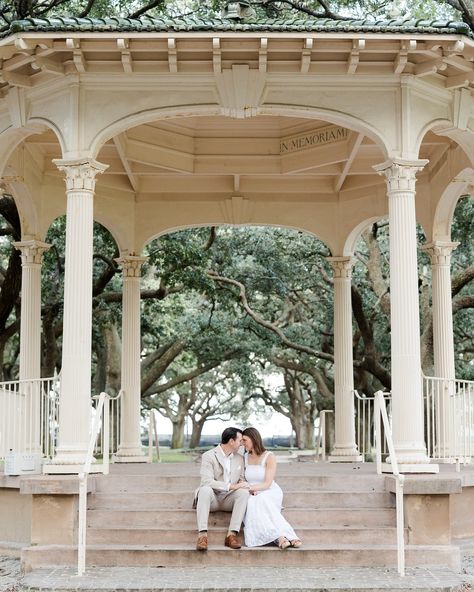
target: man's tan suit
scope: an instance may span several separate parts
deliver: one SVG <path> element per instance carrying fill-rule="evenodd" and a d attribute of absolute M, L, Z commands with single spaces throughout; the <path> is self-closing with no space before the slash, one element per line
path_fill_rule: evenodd
<path fill-rule="evenodd" d="M 201 468 L 201 483 L 195 494 L 193 507 L 197 508 L 198 531 L 204 531 L 208 529 L 209 512 L 223 511 L 232 512 L 229 530 L 239 532 L 246 510 L 249 494 L 247 489 L 237 489 L 229 492 L 228 485 L 245 481 L 244 471 L 245 471 L 243 455 L 235 453 L 230 458 L 230 471 L 226 482 L 226 459 L 221 446 L 217 447 L 203 454 Z"/>

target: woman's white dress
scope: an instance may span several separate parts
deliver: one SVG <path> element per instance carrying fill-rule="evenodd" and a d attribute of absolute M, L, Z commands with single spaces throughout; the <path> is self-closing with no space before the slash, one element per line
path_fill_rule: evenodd
<path fill-rule="evenodd" d="M 261 546 L 272 542 L 283 536 L 290 540 L 294 540 L 298 538 L 295 532 L 281 514 L 283 493 L 281 489 L 274 480 L 269 489 L 258 491 L 257 495 L 253 495 L 249 497 L 244 523 L 245 546 L 250 547 Z M 245 476 L 250 485 L 263 483 L 265 477 L 266 463 L 269 452 L 265 452 L 259 465 L 248 464 L 248 453 L 245 454 Z"/>

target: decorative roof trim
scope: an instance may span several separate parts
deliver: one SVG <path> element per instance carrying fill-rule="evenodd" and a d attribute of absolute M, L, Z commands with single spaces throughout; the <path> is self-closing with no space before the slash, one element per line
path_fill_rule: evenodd
<path fill-rule="evenodd" d="M 95 32 L 206 32 L 303 32 L 417 34 L 459 34 L 474 38 L 474 34 L 465 22 L 412 19 L 399 19 L 371 21 L 367 20 L 359 20 L 305 19 L 301 18 L 256 20 L 252 22 L 244 21 L 235 21 L 223 18 L 206 19 L 195 16 L 186 18 L 154 17 L 145 16 L 137 19 L 115 17 L 105 18 L 85 18 L 67 17 L 35 18 L 13 21 L 9 29 L 1 34 L 2 38 L 19 33 L 82 32 L 86 33 Z"/>

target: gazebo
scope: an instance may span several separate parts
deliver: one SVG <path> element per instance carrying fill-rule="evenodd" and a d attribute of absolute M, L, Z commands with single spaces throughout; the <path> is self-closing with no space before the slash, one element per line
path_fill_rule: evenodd
<path fill-rule="evenodd" d="M 201 17 L 121 19 L 44 18 L 14 22 L 0 40 L 1 67 L 0 162 L 4 190 L 14 196 L 21 219 L 22 277 L 20 379 L 40 379 L 40 280 L 46 233 L 53 219 L 67 212 L 66 265 L 58 448 L 44 472 L 77 473 L 85 458 L 90 426 L 92 277 L 92 226 L 95 219 L 109 229 L 120 248 L 123 279 L 122 421 L 118 462 L 145 462 L 140 441 L 140 273 L 143 247 L 156 236 L 186 227 L 209 225 L 278 225 L 314 234 L 329 246 L 334 277 L 335 379 L 336 439 L 332 461 L 360 460 L 354 433 L 352 330 L 350 293 L 353 248 L 364 227 L 387 215 L 390 224 L 392 393 L 393 432 L 397 457 L 403 472 L 437 472 L 438 466 L 428 458 L 425 443 L 420 355 L 416 223 L 423 227 L 432 264 L 435 375 L 455 379 L 450 285 L 451 219 L 458 198 L 471 190 L 474 154 L 473 83 L 474 40 L 467 26 L 456 22 L 401 20 L 376 21 L 288 20 L 257 20 L 245 3 L 232 3 L 220 19 L 207 20 Z"/>

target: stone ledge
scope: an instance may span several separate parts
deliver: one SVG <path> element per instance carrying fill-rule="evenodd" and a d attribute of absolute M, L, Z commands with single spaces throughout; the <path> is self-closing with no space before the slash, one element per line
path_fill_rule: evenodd
<path fill-rule="evenodd" d="M 422 475 L 405 475 L 404 485 L 403 489 L 405 494 L 425 494 L 430 495 L 460 493 L 462 492 L 463 482 L 461 477 L 448 477 L 438 474 L 424 474 Z M 394 494 L 396 490 L 396 478 L 391 475 L 385 477 L 385 490 Z"/>
<path fill-rule="evenodd" d="M 25 494 L 56 494 L 60 495 L 75 494 L 79 494 L 79 480 L 77 475 L 64 475 L 60 476 L 54 475 L 39 475 L 34 477 L 32 476 L 21 480 L 20 493 Z M 88 493 L 94 493 L 96 490 L 96 480 L 94 476 L 89 476 L 87 483 L 87 489 Z"/>
<path fill-rule="evenodd" d="M 13 489 L 18 489 L 21 494 L 30 494 L 73 495 L 79 493 L 79 480 L 77 475 L 71 475 L 55 476 L 46 475 L 12 476 L 0 475 L 0 488 Z M 94 493 L 96 490 L 96 480 L 95 476 L 89 476 L 87 485 L 88 493 Z"/>

